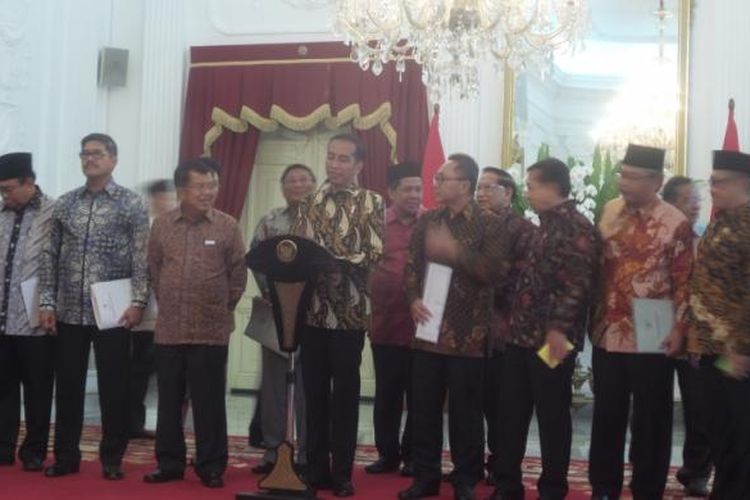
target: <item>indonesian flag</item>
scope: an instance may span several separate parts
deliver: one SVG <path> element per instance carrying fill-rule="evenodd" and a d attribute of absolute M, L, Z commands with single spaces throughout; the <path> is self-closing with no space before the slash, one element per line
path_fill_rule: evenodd
<path fill-rule="evenodd" d="M 735 103 L 733 97 L 729 101 L 729 110 L 727 123 L 722 150 L 733 151 L 740 151 L 739 143 L 738 132 L 734 116 Z"/>
<path fill-rule="evenodd" d="M 435 104 L 434 113 L 430 125 L 423 160 L 422 169 L 423 191 L 423 206 L 427 209 L 431 209 L 436 207 L 433 184 L 433 178 L 442 164 L 445 162 L 445 158 L 439 131 L 439 105 Z"/>

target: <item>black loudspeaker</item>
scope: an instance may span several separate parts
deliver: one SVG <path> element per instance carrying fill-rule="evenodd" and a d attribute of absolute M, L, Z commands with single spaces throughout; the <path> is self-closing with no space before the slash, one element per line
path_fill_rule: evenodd
<path fill-rule="evenodd" d="M 104 47 L 99 51 L 98 70 L 98 85 L 104 87 L 125 87 L 127 80 L 127 73 L 129 50 L 109 47 Z"/>

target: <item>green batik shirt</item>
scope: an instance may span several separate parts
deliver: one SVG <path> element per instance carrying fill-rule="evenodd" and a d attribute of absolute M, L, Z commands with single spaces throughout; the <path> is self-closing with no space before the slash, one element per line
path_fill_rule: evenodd
<path fill-rule="evenodd" d="M 368 330 L 370 321 L 371 307 L 368 285 L 369 274 L 382 255 L 385 230 L 385 209 L 382 197 L 374 192 L 354 186 L 344 190 L 333 191 L 327 182 L 302 202 L 291 232 L 311 239 L 327 249 L 335 258 L 337 270 L 320 274 L 307 314 L 306 323 L 314 327 L 335 330 Z"/>
<path fill-rule="evenodd" d="M 690 279 L 689 352 L 706 355 L 721 354 L 726 347 L 739 354 L 750 355 L 750 204 L 734 210 L 726 210 L 718 212 L 698 244 L 697 255 Z"/>

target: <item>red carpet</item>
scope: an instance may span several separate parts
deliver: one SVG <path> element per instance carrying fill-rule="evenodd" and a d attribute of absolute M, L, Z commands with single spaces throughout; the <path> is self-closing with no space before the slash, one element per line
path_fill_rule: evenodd
<path fill-rule="evenodd" d="M 154 468 L 153 441 L 136 440 L 131 442 L 124 462 L 125 480 L 117 482 L 104 481 L 101 477 L 101 469 L 96 457 L 98 442 L 98 428 L 86 427 L 82 443 L 83 461 L 80 473 L 60 478 L 46 478 L 37 473 L 24 473 L 19 466 L 0 468 L 0 500 L 30 500 L 43 499 L 66 500 L 115 500 L 125 499 L 150 500 L 163 499 L 196 500 L 232 499 L 237 492 L 255 491 L 259 476 L 251 475 L 249 468 L 259 460 L 260 452 L 248 449 L 245 437 L 231 437 L 229 466 L 225 476 L 226 487 L 219 489 L 210 489 L 203 487 L 192 470 L 188 470 L 185 480 L 161 485 L 150 485 L 142 483 L 142 476 Z M 394 499 L 398 491 L 409 486 L 411 480 L 397 475 L 373 476 L 365 474 L 361 467 L 374 459 L 375 453 L 372 446 L 360 446 L 357 452 L 357 465 L 353 479 L 357 495 L 353 498 L 370 499 Z M 582 461 L 572 461 L 569 476 L 571 492 L 567 498 L 574 500 L 590 498 L 590 490 L 586 477 L 587 463 Z M 535 483 L 541 469 L 539 459 L 531 458 L 524 461 L 524 475 L 527 486 L 527 499 L 536 499 Z M 671 476 L 665 499 L 682 499 L 681 489 Z M 477 487 L 477 498 L 484 499 L 492 492 L 489 487 L 482 485 Z M 452 499 L 452 488 L 446 483 L 442 488 L 440 499 Z M 317 496 L 322 499 L 335 498 L 327 490 Z M 192 451 L 192 440 L 188 448 Z"/>

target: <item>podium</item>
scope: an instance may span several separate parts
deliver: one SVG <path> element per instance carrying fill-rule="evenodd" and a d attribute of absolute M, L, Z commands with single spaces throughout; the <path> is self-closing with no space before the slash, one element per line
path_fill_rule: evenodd
<path fill-rule="evenodd" d="M 270 292 L 274 319 L 280 349 L 289 354 L 288 360 L 286 410 L 286 438 L 276 449 L 277 458 L 273 469 L 258 482 L 259 491 L 255 493 L 237 493 L 236 500 L 261 499 L 286 499 L 315 498 L 315 493 L 299 475 L 294 466 L 294 444 L 295 418 L 294 404 L 295 382 L 295 354 L 299 345 L 298 334 L 302 324 L 319 274 L 335 266 L 335 261 L 328 251 L 311 240 L 291 235 L 282 235 L 265 240 L 247 254 L 246 263 L 249 268 L 266 276 Z"/>

